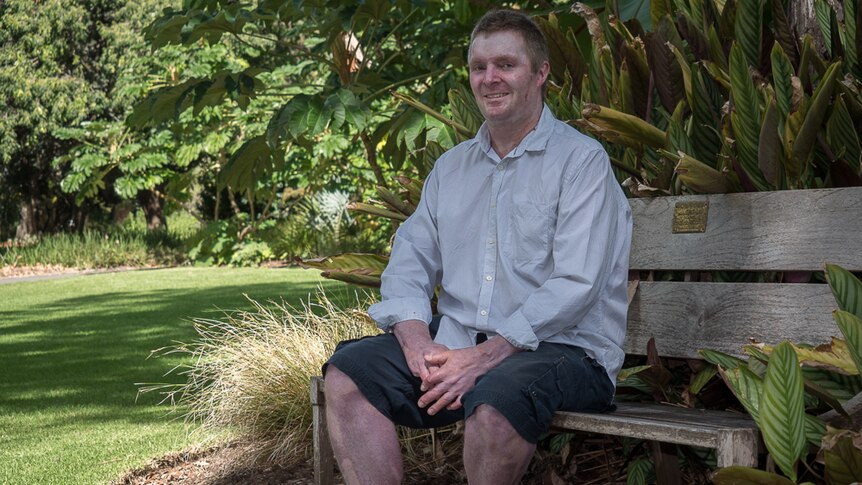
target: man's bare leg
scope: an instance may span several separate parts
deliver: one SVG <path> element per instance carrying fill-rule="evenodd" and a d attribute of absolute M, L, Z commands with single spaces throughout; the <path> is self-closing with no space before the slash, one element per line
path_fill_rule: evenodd
<path fill-rule="evenodd" d="M 465 423 L 464 463 L 470 485 L 490 485 L 517 484 L 525 473 L 537 446 L 524 440 L 501 413 L 491 406 L 482 404 L 478 406 Z"/>
<path fill-rule="evenodd" d="M 339 468 L 347 484 L 352 485 L 398 484 L 402 481 L 403 471 L 400 447 L 395 426 L 392 422 L 371 405 L 349 377 L 332 365 L 328 365 L 325 377 L 326 415 L 330 438 Z"/>

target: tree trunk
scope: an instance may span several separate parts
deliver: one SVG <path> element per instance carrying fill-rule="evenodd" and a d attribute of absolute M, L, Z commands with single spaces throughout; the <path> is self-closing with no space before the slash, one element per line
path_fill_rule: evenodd
<path fill-rule="evenodd" d="M 36 236 L 38 233 L 38 220 L 37 216 L 38 210 L 38 200 L 32 197 L 30 197 L 21 202 L 19 214 L 19 222 L 16 231 L 15 239 L 22 240 L 26 240 Z"/>
<path fill-rule="evenodd" d="M 158 196 L 154 190 L 143 190 L 138 192 L 137 200 L 144 214 L 147 225 L 148 231 L 163 230 L 167 230 L 167 224 L 163 209 L 163 200 Z"/>
<path fill-rule="evenodd" d="M 826 48 L 823 37 L 816 19 L 814 0 L 793 0 L 788 3 L 788 21 L 792 28 L 795 36 L 799 41 L 801 46 L 802 38 L 806 35 L 811 35 L 813 42 L 813 46 L 816 51 L 822 55 L 826 52 Z"/>

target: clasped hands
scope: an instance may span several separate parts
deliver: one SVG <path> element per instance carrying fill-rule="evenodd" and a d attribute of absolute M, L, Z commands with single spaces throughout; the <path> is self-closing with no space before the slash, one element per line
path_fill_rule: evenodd
<path fill-rule="evenodd" d="M 421 379 L 421 389 L 423 393 L 418 402 L 419 407 L 426 408 L 429 415 L 433 415 L 444 409 L 453 410 L 459 409 L 462 405 L 461 399 L 464 394 L 474 387 L 476 380 L 510 355 L 518 350 L 502 338 L 493 338 L 477 346 L 452 350 L 433 341 L 429 335 L 427 323 L 415 320 L 409 320 L 395 325 L 394 333 L 400 344 L 411 373 Z"/>

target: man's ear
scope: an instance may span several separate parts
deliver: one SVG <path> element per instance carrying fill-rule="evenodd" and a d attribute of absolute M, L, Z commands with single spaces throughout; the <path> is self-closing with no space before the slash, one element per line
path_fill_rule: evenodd
<path fill-rule="evenodd" d="M 537 80 L 540 85 L 545 83 L 549 75 L 550 69 L 550 65 L 547 60 L 542 62 L 537 72 L 538 77 Z"/>

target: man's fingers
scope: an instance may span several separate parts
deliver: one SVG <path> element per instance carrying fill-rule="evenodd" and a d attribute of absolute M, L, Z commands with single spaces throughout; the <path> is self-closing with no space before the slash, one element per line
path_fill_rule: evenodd
<path fill-rule="evenodd" d="M 431 366 L 440 366 L 444 364 L 448 359 L 448 351 L 441 352 L 430 352 L 425 354 L 424 357 L 426 365 Z"/>
<path fill-rule="evenodd" d="M 456 401 L 458 396 L 452 392 L 446 392 L 431 406 L 429 407 L 427 411 L 429 415 L 433 415 L 445 408 L 449 405 L 454 401 Z"/>

